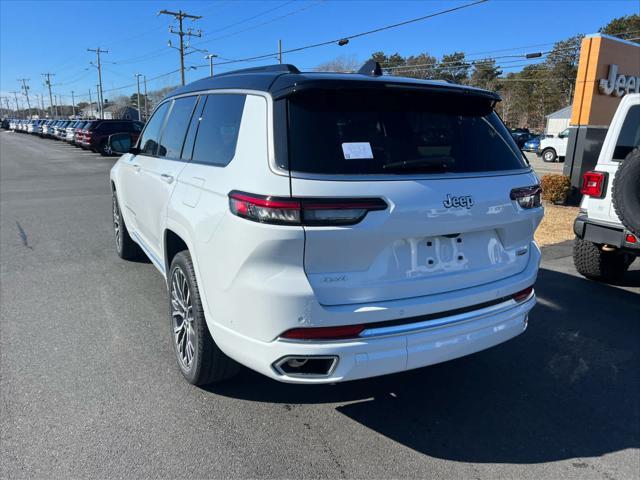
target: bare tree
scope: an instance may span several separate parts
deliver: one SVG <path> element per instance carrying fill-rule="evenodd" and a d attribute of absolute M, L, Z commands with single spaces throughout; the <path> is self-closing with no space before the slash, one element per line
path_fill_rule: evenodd
<path fill-rule="evenodd" d="M 355 55 L 347 56 L 342 55 L 332 60 L 322 63 L 314 69 L 318 71 L 337 72 L 355 72 L 360 68 L 360 64 Z"/>

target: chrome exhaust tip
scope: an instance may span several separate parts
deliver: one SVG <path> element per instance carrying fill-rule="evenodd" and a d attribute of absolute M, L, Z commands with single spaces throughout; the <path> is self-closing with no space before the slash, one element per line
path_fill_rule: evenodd
<path fill-rule="evenodd" d="M 280 375 L 292 377 L 313 378 L 321 378 L 330 376 L 334 371 L 338 362 L 338 356 L 313 356 L 289 355 L 281 358 L 272 364 L 274 371 Z"/>

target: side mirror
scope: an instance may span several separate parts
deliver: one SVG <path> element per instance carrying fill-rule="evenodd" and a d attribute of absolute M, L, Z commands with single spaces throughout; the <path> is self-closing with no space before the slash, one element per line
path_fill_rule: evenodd
<path fill-rule="evenodd" d="M 127 153 L 138 154 L 138 149 L 132 145 L 132 139 L 130 134 L 126 133 L 117 133 L 109 136 L 108 140 L 108 144 L 110 148 L 113 153 L 121 155 Z"/>

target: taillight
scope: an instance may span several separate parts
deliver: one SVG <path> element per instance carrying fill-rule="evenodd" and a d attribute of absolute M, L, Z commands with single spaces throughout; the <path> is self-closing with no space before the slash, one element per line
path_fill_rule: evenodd
<path fill-rule="evenodd" d="M 539 184 L 531 186 L 516 188 L 511 190 L 510 195 L 511 200 L 515 200 L 522 209 L 529 209 L 535 208 L 541 206 L 541 196 L 542 190 Z"/>
<path fill-rule="evenodd" d="M 517 302 L 521 302 L 529 298 L 533 291 L 533 286 L 532 286 L 518 292 L 513 295 L 513 299 Z"/>
<path fill-rule="evenodd" d="M 625 237 L 625 240 L 627 243 L 634 244 L 638 242 L 638 240 L 635 235 L 631 234 L 627 234 Z"/>
<path fill-rule="evenodd" d="M 605 172 L 589 171 L 584 174 L 581 192 L 582 194 L 597 198 L 603 197 L 606 190 L 605 185 L 607 177 L 607 173 Z"/>
<path fill-rule="evenodd" d="M 365 329 L 366 325 L 347 325 L 349 326 L 327 327 L 321 327 L 299 328 L 288 330 L 281 335 L 281 338 L 301 340 L 335 340 L 353 338 L 358 337 L 361 332 Z"/>
<path fill-rule="evenodd" d="M 283 198 L 255 195 L 232 190 L 229 194 L 229 201 L 230 209 L 233 214 L 246 219 L 262 223 L 292 225 L 324 226 L 337 225 L 352 225 L 361 221 L 369 211 L 385 210 L 388 206 L 381 198 L 329 199 L 321 198 Z"/>

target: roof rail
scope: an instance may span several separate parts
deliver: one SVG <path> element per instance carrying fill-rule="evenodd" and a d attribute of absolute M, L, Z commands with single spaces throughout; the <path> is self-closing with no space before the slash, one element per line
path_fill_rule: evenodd
<path fill-rule="evenodd" d="M 369 76 L 381 76 L 383 72 L 381 66 L 376 60 L 370 59 L 359 69 L 357 73 Z"/>
<path fill-rule="evenodd" d="M 240 69 L 226 72 L 222 73 L 216 75 L 217 77 L 236 74 L 247 73 L 275 72 L 288 73 L 298 74 L 300 73 L 299 69 L 295 66 L 291 64 L 273 64 L 275 65 L 270 65 Z"/>

